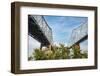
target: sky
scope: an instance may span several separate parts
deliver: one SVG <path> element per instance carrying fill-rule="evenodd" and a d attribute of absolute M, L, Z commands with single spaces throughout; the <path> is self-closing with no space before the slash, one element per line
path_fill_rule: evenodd
<path fill-rule="evenodd" d="M 80 43 L 80 50 L 84 51 L 88 51 L 88 40 L 83 41 L 85 42 Z"/>
<path fill-rule="evenodd" d="M 54 43 L 63 43 L 67 45 L 70 39 L 71 34 L 73 29 L 77 28 L 77 27 L 81 25 L 79 24 L 85 23 L 83 22 L 87 21 L 88 18 L 86 17 L 82 17 L 68 16 L 44 16 L 44 17 L 48 24 L 52 29 L 53 35 L 53 39 Z"/>
<path fill-rule="evenodd" d="M 28 57 L 29 57 L 33 54 L 34 50 L 34 49 L 39 48 L 40 48 L 40 43 L 29 35 L 28 36 L 28 41 L 29 39 L 28 44 L 28 51 L 29 49 L 28 53 Z"/>

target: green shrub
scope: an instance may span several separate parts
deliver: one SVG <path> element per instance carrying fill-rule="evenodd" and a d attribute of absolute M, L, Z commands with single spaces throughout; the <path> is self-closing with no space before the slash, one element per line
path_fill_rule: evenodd
<path fill-rule="evenodd" d="M 81 53 L 81 51 L 79 47 L 75 46 L 72 47 L 72 49 L 73 55 L 70 55 L 70 49 L 63 44 L 59 44 L 59 46 L 54 45 L 53 44 L 52 49 L 50 45 L 49 47 L 44 49 L 44 50 L 39 48 L 35 49 L 33 55 L 32 56 L 28 58 L 28 60 L 32 60 L 34 57 L 34 60 L 47 60 L 60 59 L 67 59 L 80 58 L 87 58 L 88 54 L 87 56 L 87 52 L 85 52 Z M 32 59 L 32 57 L 33 57 L 33 58 Z"/>

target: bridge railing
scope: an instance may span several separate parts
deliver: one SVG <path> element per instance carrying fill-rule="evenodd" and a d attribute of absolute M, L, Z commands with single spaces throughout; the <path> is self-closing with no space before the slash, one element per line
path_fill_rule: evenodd
<path fill-rule="evenodd" d="M 43 16 L 39 15 L 32 15 L 31 17 L 35 19 L 38 26 L 38 28 L 39 26 L 41 30 L 44 34 L 50 43 L 52 43 L 52 30 L 48 25 Z"/>
<path fill-rule="evenodd" d="M 88 23 L 86 22 L 84 23 L 83 23 L 78 27 L 72 30 L 72 32 L 69 42 L 68 46 L 72 46 L 74 44 L 87 35 L 88 35 Z"/>

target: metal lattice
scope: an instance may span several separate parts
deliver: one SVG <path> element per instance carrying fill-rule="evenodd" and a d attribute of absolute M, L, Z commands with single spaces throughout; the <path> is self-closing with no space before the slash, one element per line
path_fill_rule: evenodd
<path fill-rule="evenodd" d="M 72 30 L 72 32 L 69 42 L 69 46 L 72 46 L 73 45 L 86 36 L 88 36 L 88 23 L 86 22 L 84 23 L 83 23 L 78 27 Z"/>
<path fill-rule="evenodd" d="M 52 30 L 48 25 L 43 16 L 37 15 L 31 15 L 31 17 L 35 19 L 37 24 L 46 37 L 49 42 L 52 43 L 53 40 L 52 35 Z"/>

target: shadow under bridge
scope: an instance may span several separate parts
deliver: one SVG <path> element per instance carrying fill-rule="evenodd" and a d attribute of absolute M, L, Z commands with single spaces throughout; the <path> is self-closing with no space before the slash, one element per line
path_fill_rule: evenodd
<path fill-rule="evenodd" d="M 28 15 L 28 34 L 35 39 L 41 43 L 41 46 L 47 46 L 51 44 L 52 44 L 53 39 L 52 36 L 52 30 L 48 25 L 43 16 L 37 15 Z"/>

